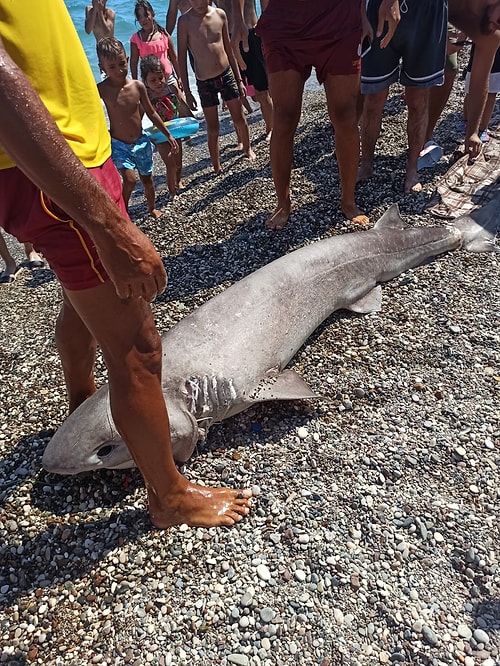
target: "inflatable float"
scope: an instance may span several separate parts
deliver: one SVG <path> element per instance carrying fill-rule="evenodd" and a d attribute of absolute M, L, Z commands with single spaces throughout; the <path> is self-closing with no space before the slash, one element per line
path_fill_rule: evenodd
<path fill-rule="evenodd" d="M 199 123 L 194 117 L 180 117 L 164 123 L 174 138 L 178 139 L 184 138 L 195 135 L 199 128 Z M 155 143 L 162 143 L 167 141 L 166 137 L 155 126 L 151 125 L 143 129 L 151 141 Z"/>

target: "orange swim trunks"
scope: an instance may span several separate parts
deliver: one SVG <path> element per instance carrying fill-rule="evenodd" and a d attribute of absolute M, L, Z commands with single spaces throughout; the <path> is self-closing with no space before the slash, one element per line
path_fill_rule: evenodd
<path fill-rule="evenodd" d="M 327 75 L 352 75 L 360 72 L 360 44 L 362 31 L 360 2 L 353 0 L 270 0 L 268 7 L 261 16 L 255 31 L 262 39 L 262 45 L 267 70 L 270 74 L 291 69 L 299 72 L 305 81 L 310 75 L 313 66 L 316 70 L 316 74 L 319 84 L 323 83 Z"/>
<path fill-rule="evenodd" d="M 21 242 L 31 242 L 39 253 L 42 253 L 63 286 L 70 290 L 81 290 L 95 287 L 106 281 L 108 277 L 99 258 L 95 245 L 89 235 L 61 209 L 47 197 L 17 168 L 0 170 L 0 226 Z M 88 169 L 92 175 L 104 188 L 126 216 L 126 211 L 121 194 L 122 190 L 121 179 L 110 158 L 102 166 Z"/>

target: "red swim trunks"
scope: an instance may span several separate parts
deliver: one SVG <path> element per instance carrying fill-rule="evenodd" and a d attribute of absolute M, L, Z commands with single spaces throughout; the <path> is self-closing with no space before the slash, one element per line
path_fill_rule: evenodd
<path fill-rule="evenodd" d="M 268 73 L 274 73 L 291 69 L 300 72 L 305 81 L 310 75 L 312 67 L 315 67 L 318 83 L 323 83 L 327 75 L 352 75 L 360 72 L 360 44 L 362 31 L 360 2 L 355 0 L 270 0 L 257 25 L 256 32 L 262 39 L 262 46 Z"/>
<path fill-rule="evenodd" d="M 17 168 L 0 170 L 0 225 L 21 242 L 32 242 L 36 250 L 42 253 L 63 286 L 69 290 L 80 290 L 96 287 L 108 279 L 93 242 L 89 235 L 61 209 L 47 197 Z M 87 170 L 103 187 L 127 217 L 122 197 L 122 185 L 120 177 L 110 158 L 101 166 Z"/>

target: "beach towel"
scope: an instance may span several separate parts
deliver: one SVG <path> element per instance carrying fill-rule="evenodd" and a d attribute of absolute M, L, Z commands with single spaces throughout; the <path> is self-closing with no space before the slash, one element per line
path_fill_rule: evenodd
<path fill-rule="evenodd" d="M 464 148 L 463 144 L 455 153 L 462 156 L 454 162 L 438 183 L 437 188 L 426 208 L 433 216 L 446 219 L 454 219 L 471 211 L 489 202 L 500 186 L 500 129 L 496 125 L 495 129 L 489 131 L 491 139 L 484 146 L 481 154 L 474 162 L 470 163 L 468 156 L 464 154 Z"/>

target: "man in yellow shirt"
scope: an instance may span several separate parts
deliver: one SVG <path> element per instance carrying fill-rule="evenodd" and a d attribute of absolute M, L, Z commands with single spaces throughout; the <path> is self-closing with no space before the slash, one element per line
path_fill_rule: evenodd
<path fill-rule="evenodd" d="M 172 457 L 168 417 L 161 389 L 161 344 L 148 303 L 166 288 L 166 276 L 161 260 L 148 238 L 126 217 L 121 199 L 121 181 L 110 159 L 110 139 L 93 77 L 71 20 L 62 0 L 13 1 L 0 0 L 0 106 L 3 115 L 0 130 L 0 225 L 22 242 L 30 241 L 42 252 L 62 283 L 64 303 L 55 329 L 72 411 L 95 390 L 93 368 L 96 344 L 100 346 L 108 368 L 111 409 L 115 424 L 140 469 L 147 486 L 151 521 L 159 528 L 181 523 L 206 526 L 234 524 L 250 511 L 247 493 L 231 489 L 211 489 L 190 484 L 178 471 Z"/>

